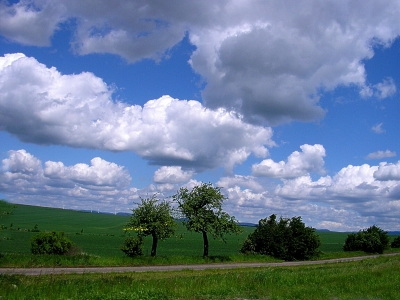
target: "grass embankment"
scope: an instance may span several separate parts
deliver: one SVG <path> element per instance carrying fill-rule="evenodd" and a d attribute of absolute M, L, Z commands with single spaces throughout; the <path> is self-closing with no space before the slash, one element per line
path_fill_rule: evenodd
<path fill-rule="evenodd" d="M 9 276 L 0 275 L 0 296 L 7 299 L 144 299 L 271 299 L 400 299 L 400 256 L 394 257 L 383 257 L 355 262 L 309 266 L 262 268 L 227 270 L 184 271 L 117 274 L 99 274 L 23 276 L 19 275 Z"/>

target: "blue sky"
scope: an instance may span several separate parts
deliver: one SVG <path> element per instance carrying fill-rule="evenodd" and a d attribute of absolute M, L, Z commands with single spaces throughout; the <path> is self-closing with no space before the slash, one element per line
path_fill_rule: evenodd
<path fill-rule="evenodd" d="M 183 186 L 192 187 L 202 182 L 211 182 L 221 187 L 228 199 L 223 208 L 242 222 L 255 222 L 274 213 L 286 217 L 301 216 L 308 226 L 340 231 L 357 230 L 376 224 L 387 230 L 400 230 L 399 216 L 400 210 L 399 112 L 400 22 L 400 1 L 286 1 L 190 1 L 169 1 L 168 5 L 154 1 L 95 1 L 84 3 L 77 1 L 0 1 L 0 197 L 14 203 L 116 212 L 128 212 L 139 198 L 155 194 L 165 200 Z"/>

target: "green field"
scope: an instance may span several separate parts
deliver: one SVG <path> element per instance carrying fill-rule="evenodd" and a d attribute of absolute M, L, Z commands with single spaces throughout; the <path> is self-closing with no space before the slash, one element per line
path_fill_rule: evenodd
<path fill-rule="evenodd" d="M 23 205 L 18 205 L 8 214 L 1 214 L 0 224 L 4 229 L 0 231 L 0 252 L 26 254 L 30 252 L 30 238 L 38 233 L 30 231 L 37 225 L 40 231 L 62 231 L 86 253 L 102 256 L 120 256 L 124 254 L 119 248 L 129 233 L 125 234 L 123 228 L 129 218 L 108 214 L 89 213 L 70 210 L 47 208 Z M 202 240 L 200 234 L 189 232 L 178 222 L 175 236 L 159 243 L 157 254 L 161 256 L 193 256 L 202 254 Z M 240 235 L 228 236 L 227 243 L 210 239 L 211 256 L 237 254 L 242 241 L 253 228 L 244 226 L 244 232 Z M 151 241 L 149 237 L 145 241 L 145 255 L 149 254 Z"/>
<path fill-rule="evenodd" d="M 217 270 L 131 273 L 117 274 L 82 274 L 29 276 L 17 275 L 0 275 L 0 299 L 114 299 L 247 299 L 400 299 L 400 255 L 354 262 L 308 266 L 252 268 L 229 270 Z M 0 201 L 0 266 L 16 267 L 49 266 L 86 266 L 162 264 L 175 264 L 236 261 L 270 261 L 274 259 L 264 256 L 247 256 L 238 254 L 241 242 L 255 227 L 243 227 L 244 232 L 240 235 L 229 236 L 226 244 L 210 239 L 210 258 L 202 259 L 202 235 L 188 232 L 182 225 L 178 225 L 176 236 L 159 244 L 157 258 L 149 257 L 150 239 L 146 240 L 144 257 L 135 259 L 125 257 L 119 248 L 125 237 L 123 229 L 128 217 L 21 205 L 13 205 Z M 32 230 L 36 224 L 40 231 L 49 230 L 64 231 L 82 250 L 90 255 L 79 255 L 70 257 L 45 255 L 37 256 L 30 254 L 30 237 L 36 234 Z M 322 258 L 358 255 L 363 253 L 345 253 L 341 251 L 347 233 L 330 232 L 320 231 Z"/>
<path fill-rule="evenodd" d="M 26 254 L 30 253 L 30 238 L 36 234 L 33 230 L 36 225 L 40 231 L 62 231 L 86 253 L 101 256 L 123 256 L 122 252 L 119 248 L 129 233 L 125 234 L 123 228 L 129 217 L 109 214 L 104 214 L 22 205 L 13 205 L 3 202 L 0 206 L 0 225 L 3 229 L 0 233 L 0 252 Z M 175 236 L 159 243 L 157 255 L 162 256 L 200 256 L 202 252 L 202 239 L 200 234 L 188 231 L 178 222 Z M 243 226 L 243 232 L 239 235 L 228 235 L 226 243 L 210 238 L 210 256 L 226 256 L 237 255 L 243 241 L 249 233 L 253 231 L 255 227 Z M 341 252 L 347 233 L 333 232 L 318 232 L 322 242 L 320 249 L 324 252 Z M 149 237 L 145 241 L 145 255 L 149 255 L 151 241 Z"/>

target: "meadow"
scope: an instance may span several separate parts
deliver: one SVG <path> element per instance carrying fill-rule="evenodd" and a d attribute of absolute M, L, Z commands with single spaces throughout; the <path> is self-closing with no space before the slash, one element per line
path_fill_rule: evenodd
<path fill-rule="evenodd" d="M 124 253 L 119 249 L 124 240 L 130 233 L 123 230 L 124 226 L 128 220 L 129 216 L 124 216 L 68 210 L 22 205 L 14 205 L 3 202 L 0 205 L 0 229 L 0 253 L 30 254 L 30 238 L 38 233 L 33 231 L 36 227 L 39 231 L 62 231 L 85 253 L 93 256 L 108 257 L 121 257 Z M 202 255 L 202 239 L 200 234 L 187 231 L 183 225 L 178 221 L 175 236 L 160 242 L 157 251 L 157 256 L 164 257 L 193 257 Z M 227 235 L 226 243 L 210 238 L 210 256 L 222 259 L 239 255 L 239 250 L 243 241 L 256 227 L 242 226 L 243 232 L 238 235 Z M 340 252 L 348 233 L 320 231 L 319 233 L 322 243 L 320 250 L 327 253 Z M 144 255 L 149 257 L 151 238 L 145 238 Z"/>
<path fill-rule="evenodd" d="M 12 275 L 0 275 L 0 299 L 162 299 L 368 299 L 400 299 L 400 255 L 347 263 L 289 267 L 246 268 L 231 270 L 216 270 L 132 273 L 48 275 L 34 276 Z M 202 258 L 202 242 L 200 234 L 189 232 L 179 223 L 175 236 L 159 243 L 156 259 L 149 257 L 151 239 L 145 240 L 145 256 L 133 259 L 125 257 L 120 247 L 127 236 L 123 229 L 129 217 L 123 216 L 19 205 L 15 205 L 0 201 L 0 267 L 67 266 L 117 266 L 163 264 L 185 264 L 218 262 L 277 261 L 271 257 L 239 254 L 241 244 L 246 236 L 255 229 L 244 225 L 242 234 L 229 236 L 226 243 L 210 239 L 210 257 Z M 80 247 L 84 254 L 70 256 L 34 255 L 30 254 L 30 238 L 37 233 L 34 229 L 64 231 L 69 238 Z M 320 258 L 330 258 L 361 255 L 366 254 L 358 252 L 345 253 L 341 250 L 347 233 L 319 231 L 322 244 L 320 248 L 323 252 Z"/>

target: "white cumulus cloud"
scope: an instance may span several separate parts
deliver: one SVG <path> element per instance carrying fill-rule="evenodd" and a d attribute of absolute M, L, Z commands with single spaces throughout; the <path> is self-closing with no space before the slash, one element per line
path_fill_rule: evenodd
<path fill-rule="evenodd" d="M 25 174 L 33 174 L 38 173 L 41 169 L 41 164 L 40 160 L 39 160 L 29 153 L 22 149 L 18 151 L 9 151 L 9 158 L 4 159 L 2 162 L 2 170 L 6 172 Z"/>
<path fill-rule="evenodd" d="M 258 192 L 263 190 L 262 186 L 258 181 L 256 177 L 248 176 L 235 175 L 233 176 L 225 177 L 219 178 L 221 179 L 217 182 L 217 186 L 225 188 L 228 188 L 237 187 L 249 189 L 253 191 L 257 191 Z"/>
<path fill-rule="evenodd" d="M 86 185 L 101 186 L 120 186 L 124 187 L 128 186 L 131 180 L 130 176 L 124 168 L 114 163 L 107 162 L 99 157 L 91 159 L 91 165 L 80 163 L 70 167 L 66 166 L 61 162 L 57 162 L 49 161 L 45 162 L 44 175 L 49 178 L 54 179 L 70 180 L 72 182 Z"/>
<path fill-rule="evenodd" d="M 0 58 L 0 129 L 15 135 L 22 141 L 39 144 L 53 144 L 118 151 L 133 151 L 153 164 L 164 165 L 178 165 L 196 168 L 202 170 L 223 165 L 229 173 L 236 164 L 243 163 L 252 153 L 259 157 L 265 157 L 268 153 L 266 146 L 273 146 L 271 128 L 247 124 L 236 114 L 223 109 L 211 110 L 204 107 L 200 102 L 174 99 L 169 96 L 164 96 L 158 99 L 148 101 L 143 107 L 113 101 L 111 89 L 99 78 L 91 73 L 68 75 L 61 74 L 54 68 L 48 68 L 34 59 L 20 54 L 8 54 Z"/>
<path fill-rule="evenodd" d="M 185 171 L 179 166 L 163 166 L 155 172 L 153 179 L 154 182 L 159 183 L 181 183 L 189 181 L 194 174 L 194 172 L 192 171 Z"/>
<path fill-rule="evenodd" d="M 374 152 L 373 153 L 369 153 L 366 157 L 366 159 L 372 160 L 373 159 L 381 159 L 385 158 L 394 157 L 397 155 L 396 152 L 388 150 L 384 151 L 380 151 L 382 150 Z"/>
<path fill-rule="evenodd" d="M 400 181 L 400 161 L 395 164 L 383 162 L 379 164 L 379 168 L 374 172 L 373 176 L 378 180 L 382 181 L 386 181 L 393 180 Z"/>
<path fill-rule="evenodd" d="M 0 7 L 1 24 L 0 34 L 21 43 L 37 45 L 48 45 L 51 36 L 64 21 L 76 20 L 71 44 L 74 51 L 82 55 L 93 53 L 111 53 L 119 55 L 131 63 L 147 58 L 158 60 L 168 56 L 168 51 L 187 35 L 196 48 L 189 61 L 194 70 L 206 80 L 207 84 L 202 94 L 207 107 L 239 111 L 248 121 L 276 124 L 293 120 L 310 121 L 322 118 L 326 111 L 319 105 L 319 90 L 332 90 L 339 85 L 359 87 L 360 93 L 366 96 L 374 95 L 381 99 L 391 96 L 396 92 L 396 87 L 390 78 L 372 87 L 368 82 L 364 62 L 374 56 L 374 45 L 388 46 L 400 35 L 400 2 L 391 0 L 354 2 L 350 0 L 341 1 L 293 0 L 284 2 L 277 0 L 262 2 L 230 0 L 217 2 L 185 1 L 154 2 L 144 1 L 101 0 L 95 1 L 61 0 L 56 4 L 49 0 L 27 0 L 12 4 L 2 3 Z"/>
<path fill-rule="evenodd" d="M 383 99 L 394 95 L 396 92 L 396 86 L 392 78 L 387 78 L 389 79 L 385 79 L 382 83 L 377 83 L 379 84 L 375 85 L 376 91 L 377 89 L 376 95 L 379 99 Z"/>
<path fill-rule="evenodd" d="M 7 6 L 5 1 L 0 2 L 0 19 L 2 20 L 0 23 L 0 34 L 1 34 L 9 39 L 23 44 L 39 46 L 49 46 L 51 37 L 58 28 L 58 24 L 64 20 L 63 13 L 63 5 L 59 5 L 52 1 L 32 1 L 35 3 L 29 3 L 29 1 L 21 1 L 10 6 Z"/>
<path fill-rule="evenodd" d="M 12 199 L 18 199 L 18 203 L 35 203 L 36 205 L 60 207 L 61 202 L 65 200 L 70 208 L 77 208 L 87 207 L 91 205 L 102 208 L 114 211 L 116 207 L 126 210 L 138 196 L 138 190 L 134 188 L 129 188 L 131 178 L 127 170 L 123 167 L 111 162 L 108 162 L 98 157 L 92 159 L 90 165 L 82 163 L 76 164 L 72 166 L 65 166 L 62 162 L 46 161 L 44 169 L 41 161 L 33 155 L 22 149 L 20 150 L 10 150 L 8 154 L 8 158 L 3 159 L 0 175 L 0 191 L 11 196 Z"/>
<path fill-rule="evenodd" d="M 323 146 L 319 144 L 311 145 L 305 144 L 300 147 L 302 152 L 295 151 L 288 157 L 287 162 L 282 161 L 278 162 L 275 162 L 271 159 L 267 159 L 258 164 L 254 164 L 252 167 L 252 174 L 255 176 L 261 176 L 277 178 L 294 178 L 302 176 L 312 172 L 317 172 L 321 173 L 324 172 L 324 164 L 325 150 Z"/>

